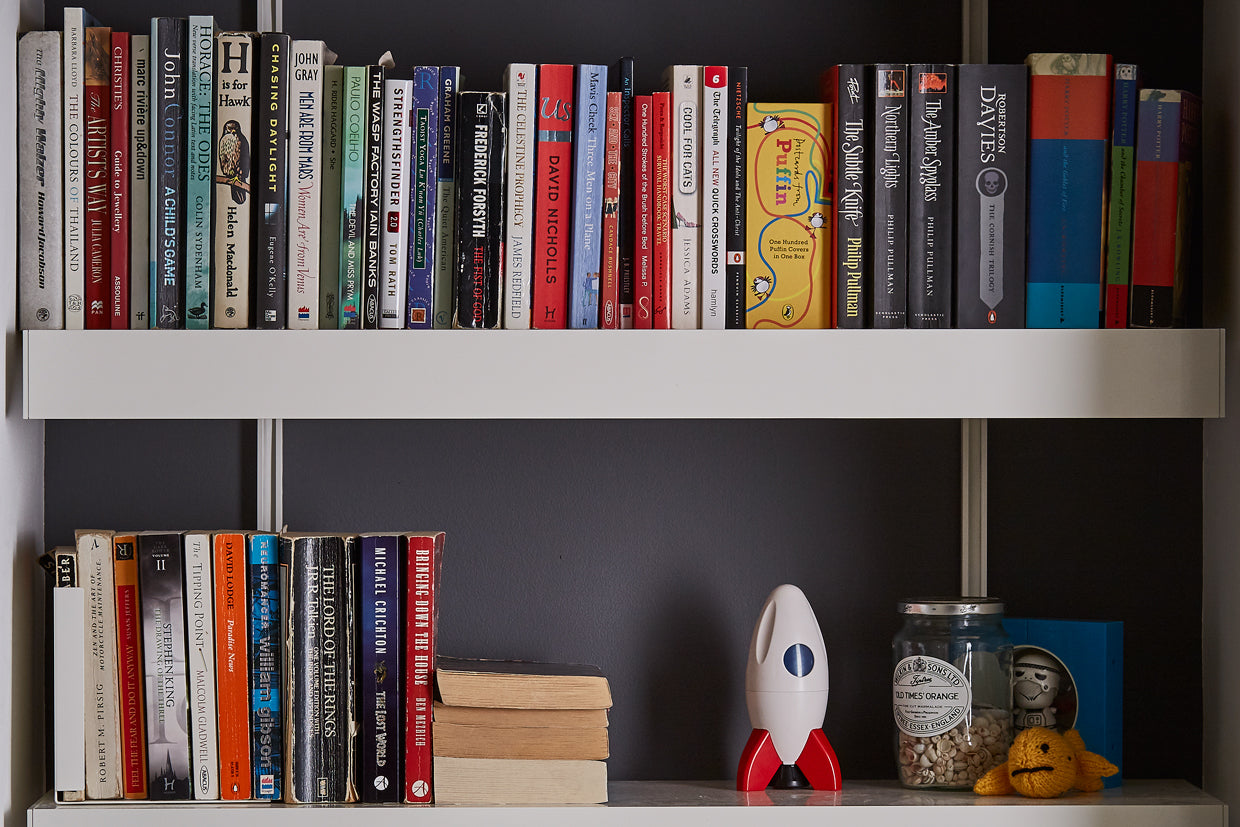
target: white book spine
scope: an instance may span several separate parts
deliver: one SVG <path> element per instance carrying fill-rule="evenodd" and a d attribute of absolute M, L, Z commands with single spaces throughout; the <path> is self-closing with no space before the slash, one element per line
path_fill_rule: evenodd
<path fill-rule="evenodd" d="M 511 64 L 507 69 L 505 86 L 508 104 L 508 130 L 506 200 L 503 328 L 524 329 L 531 327 L 531 309 L 532 231 L 534 196 L 534 157 L 536 117 L 536 68 L 534 64 Z"/>
<path fill-rule="evenodd" d="M 724 329 L 726 317 L 726 247 L 727 229 L 724 218 L 727 189 L 728 76 L 726 66 L 704 67 L 702 88 L 703 102 L 702 133 L 702 213 L 703 219 L 701 269 L 701 328 L 706 329 Z"/>
<path fill-rule="evenodd" d="M 184 562 L 187 663 L 191 764 L 191 786 L 195 800 L 215 800 L 220 798 L 220 775 L 218 745 L 218 718 L 216 709 L 212 539 L 209 533 L 187 533 L 184 537 Z"/>
<path fill-rule="evenodd" d="M 671 270 L 671 324 L 674 329 L 695 329 L 701 327 L 700 308 L 701 199 L 699 193 L 701 177 L 701 85 L 702 66 L 696 65 L 672 65 L 666 71 L 664 77 L 665 87 L 671 94 L 673 112 Z"/>
<path fill-rule="evenodd" d="M 20 258 L 19 271 L 19 324 L 22 329 L 62 329 L 65 323 L 63 211 L 62 206 L 64 193 L 62 131 L 61 32 L 28 32 L 19 43 L 18 69 L 19 185 Z"/>
<path fill-rule="evenodd" d="M 87 706 L 85 718 L 87 752 L 86 797 L 92 800 L 120 799 L 123 795 L 120 716 L 118 699 L 115 583 L 113 573 L 112 531 L 79 531 L 76 535 L 80 581 L 85 589 L 85 630 L 86 634 L 85 677 L 87 692 Z"/>
<path fill-rule="evenodd" d="M 249 324 L 253 245 L 252 228 L 255 170 L 251 169 L 254 153 L 254 69 L 256 42 L 251 34 L 230 32 L 218 35 L 215 81 L 216 111 L 216 161 L 213 198 L 214 218 L 214 293 L 212 297 L 213 326 L 217 328 L 246 328 Z"/>
<path fill-rule="evenodd" d="M 383 154 L 384 158 L 381 255 L 380 329 L 403 329 L 408 285 L 408 228 L 410 187 L 411 183 L 412 111 L 413 81 L 390 79 L 385 81 Z"/>
<path fill-rule="evenodd" d="M 63 39 L 64 171 L 64 227 L 65 325 L 66 329 L 85 329 L 84 288 L 85 284 L 84 227 L 84 36 L 89 20 L 81 7 L 66 7 L 64 11 Z"/>
<path fill-rule="evenodd" d="M 322 40 L 294 40 L 292 46 L 289 81 L 289 99 L 292 106 L 289 119 L 290 149 L 288 287 L 287 328 L 292 329 L 318 329 L 321 262 L 321 212 L 323 181 L 322 163 L 323 109 L 323 85 L 327 50 Z"/>
<path fill-rule="evenodd" d="M 57 792 L 65 793 L 66 800 L 81 800 L 81 791 L 85 790 L 86 762 L 86 669 L 85 593 L 82 587 L 58 587 L 53 590 L 53 650 L 55 654 L 52 699 L 54 707 L 54 786 Z"/>
<path fill-rule="evenodd" d="M 131 40 L 131 107 L 130 206 L 130 329 L 149 329 L 149 272 L 150 223 L 148 219 L 150 208 L 150 35 L 132 35 Z"/>

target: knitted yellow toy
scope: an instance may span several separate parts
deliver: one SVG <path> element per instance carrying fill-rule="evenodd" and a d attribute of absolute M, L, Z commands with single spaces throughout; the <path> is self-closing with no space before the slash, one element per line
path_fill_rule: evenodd
<path fill-rule="evenodd" d="M 1017 735 L 1009 753 L 1009 760 L 989 772 L 974 784 L 974 792 L 983 795 L 1002 795 L 1016 792 L 1028 797 L 1053 798 L 1072 788 L 1088 792 L 1103 789 L 1102 777 L 1108 777 L 1118 772 L 1118 768 L 1101 756 L 1086 750 L 1083 740 L 1076 730 L 1070 730 L 1063 735 L 1042 727 L 1034 727 L 1024 730 Z"/>

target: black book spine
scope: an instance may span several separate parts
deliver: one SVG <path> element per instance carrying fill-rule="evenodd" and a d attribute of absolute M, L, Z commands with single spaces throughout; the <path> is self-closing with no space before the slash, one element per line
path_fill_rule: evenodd
<path fill-rule="evenodd" d="M 497 92 L 459 92 L 457 99 L 457 141 L 456 226 L 457 246 L 454 276 L 455 301 L 454 326 L 460 328 L 494 328 L 498 326 L 502 261 L 504 187 L 503 180 L 506 133 L 504 118 L 505 95 Z"/>
<path fill-rule="evenodd" d="M 910 66 L 909 89 L 909 152 L 910 174 L 908 246 L 908 327 L 922 329 L 939 329 L 952 327 L 952 273 L 954 230 L 954 175 L 956 70 L 951 64 L 914 64 Z"/>
<path fill-rule="evenodd" d="M 386 72 L 384 66 L 372 65 L 367 67 L 367 86 L 365 188 L 362 265 L 363 269 L 363 299 L 361 328 L 376 329 L 379 325 L 379 283 L 381 256 L 380 251 L 382 231 L 383 107 Z"/>
<path fill-rule="evenodd" d="M 266 32 L 261 35 L 260 50 L 261 81 L 259 85 L 256 132 L 261 143 L 258 179 L 262 182 L 261 193 L 262 212 L 259 218 L 258 233 L 259 267 L 257 295 L 257 325 L 259 329 L 284 329 L 286 320 L 287 260 L 288 162 L 287 155 L 288 113 L 288 84 L 290 37 L 284 33 Z"/>
<path fill-rule="evenodd" d="M 357 663 L 357 694 L 360 742 L 359 783 L 361 801 L 368 803 L 400 803 L 403 798 L 403 765 L 404 753 L 402 644 L 403 616 L 402 612 L 403 538 L 395 535 L 359 537 L 360 562 L 357 582 L 355 616 L 359 621 Z"/>
<path fill-rule="evenodd" d="M 842 64 L 837 67 L 835 128 L 836 234 L 836 313 L 836 326 L 840 328 L 865 328 L 867 320 L 867 295 L 865 283 L 868 263 L 866 236 L 868 215 L 871 207 L 868 203 L 869 165 L 867 143 L 867 104 L 865 67 L 861 64 Z"/>
<path fill-rule="evenodd" d="M 183 246 L 185 223 L 185 183 L 186 64 L 187 22 L 185 18 L 157 18 L 154 28 L 158 44 L 158 53 L 155 62 L 155 118 L 154 141 L 155 187 L 152 193 L 155 244 L 154 326 L 163 329 L 184 328 L 185 256 Z"/>
<path fill-rule="evenodd" d="M 907 246 L 908 224 L 908 123 L 907 64 L 875 64 L 872 103 L 872 184 L 873 198 L 870 235 L 872 242 L 870 289 L 872 300 L 873 328 L 905 328 L 907 320 Z"/>
<path fill-rule="evenodd" d="M 279 558 L 287 584 L 288 624 L 287 678 L 289 689 L 286 712 L 288 782 L 286 791 L 293 803 L 330 801 L 326 796 L 327 778 L 320 789 L 323 744 L 320 695 L 322 691 L 321 674 L 321 642 L 319 624 L 322 610 L 321 593 L 321 538 L 281 538 L 279 542 Z"/>
<path fill-rule="evenodd" d="M 728 157 L 726 211 L 726 287 L 725 328 L 730 329 L 745 329 L 745 299 L 746 197 L 747 177 L 746 154 L 747 150 L 746 117 L 748 97 L 747 81 L 747 66 L 734 66 L 728 68 L 729 96 Z"/>
<path fill-rule="evenodd" d="M 630 206 L 634 204 L 635 192 L 635 170 L 631 160 L 633 156 L 634 128 L 635 63 L 633 57 L 623 57 L 617 62 L 612 83 L 615 90 L 621 93 L 621 114 L 620 137 L 621 153 L 618 237 L 619 260 L 619 299 L 621 318 L 621 327 L 633 327 L 635 212 Z"/>

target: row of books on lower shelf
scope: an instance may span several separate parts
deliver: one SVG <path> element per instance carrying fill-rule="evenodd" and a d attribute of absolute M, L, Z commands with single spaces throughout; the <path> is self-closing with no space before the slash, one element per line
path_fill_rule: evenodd
<path fill-rule="evenodd" d="M 148 800 L 283 801 L 287 803 L 598 803 L 606 800 L 610 684 L 595 666 L 443 658 L 436 653 L 439 584 L 445 538 L 444 532 L 341 534 L 78 530 L 75 546 L 54 548 L 42 561 L 52 576 L 51 713 L 54 787 L 61 801 Z"/>

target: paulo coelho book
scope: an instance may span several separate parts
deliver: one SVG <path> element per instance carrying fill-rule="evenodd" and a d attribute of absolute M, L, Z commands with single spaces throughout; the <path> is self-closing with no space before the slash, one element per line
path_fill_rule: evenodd
<path fill-rule="evenodd" d="M 747 154 L 749 179 L 747 197 L 747 234 L 746 323 L 748 328 L 822 328 L 830 325 L 829 262 L 831 250 L 831 203 L 829 193 L 826 128 L 829 123 L 829 106 L 821 103 L 793 104 L 749 103 L 747 126 Z"/>

